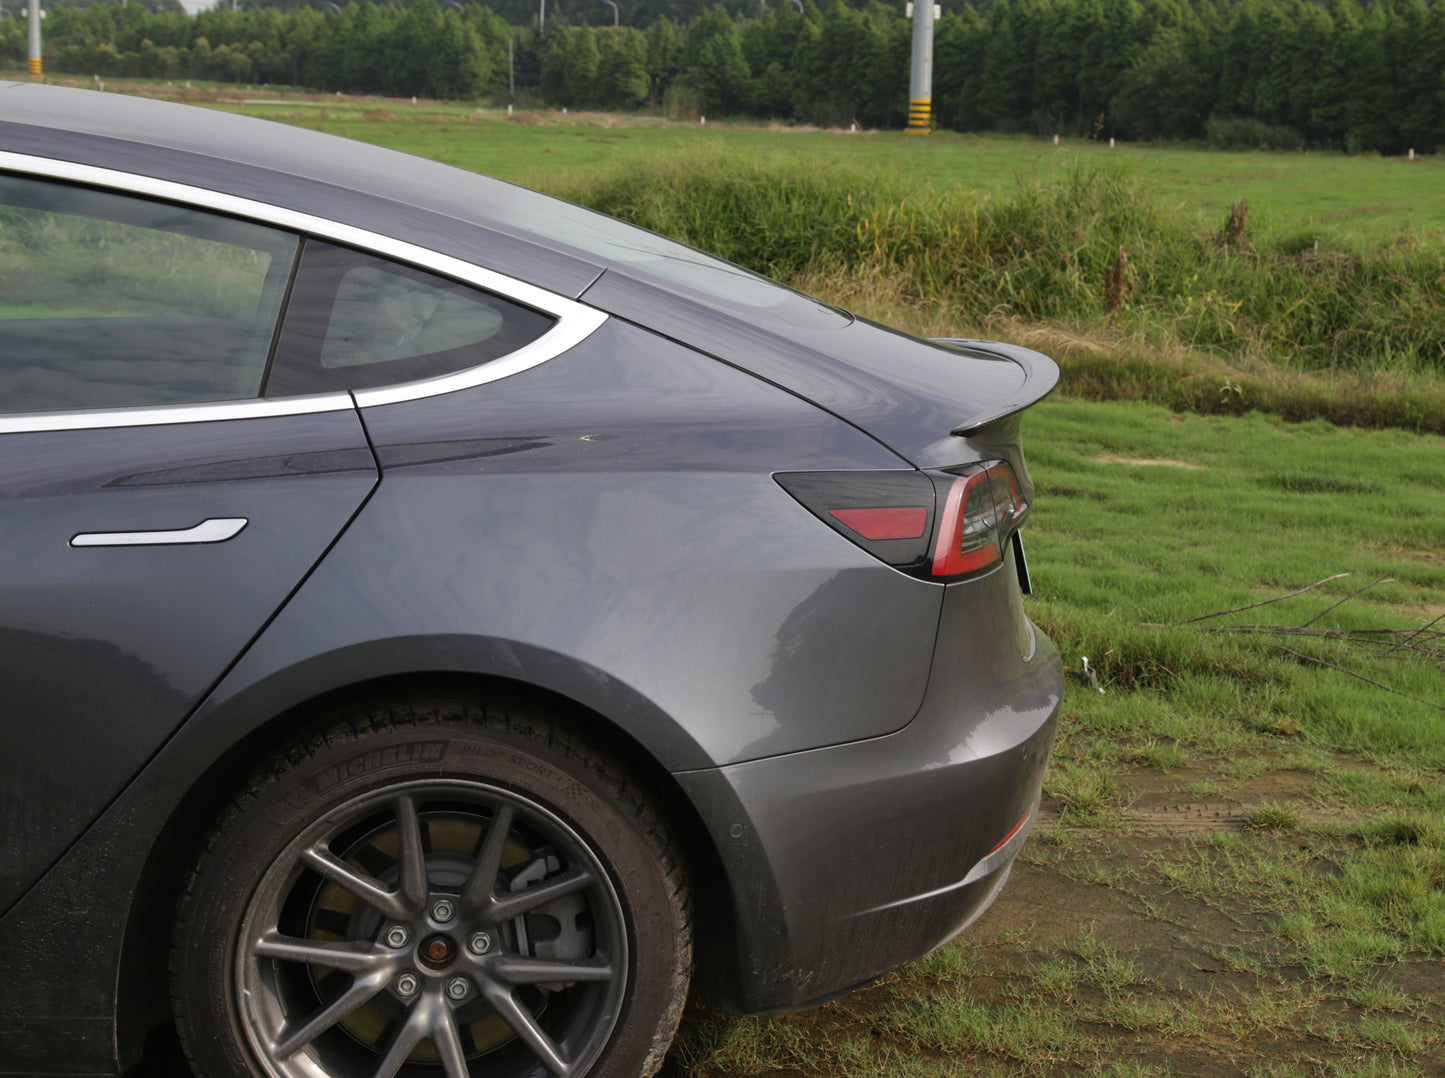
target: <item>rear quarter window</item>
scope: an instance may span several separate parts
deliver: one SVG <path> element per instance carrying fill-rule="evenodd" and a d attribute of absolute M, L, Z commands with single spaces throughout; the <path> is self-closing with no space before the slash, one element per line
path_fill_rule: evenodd
<path fill-rule="evenodd" d="M 547 333 L 556 319 L 504 297 L 364 252 L 310 239 L 305 245 L 265 393 L 267 397 L 383 386 L 455 373 L 501 358 Z"/>

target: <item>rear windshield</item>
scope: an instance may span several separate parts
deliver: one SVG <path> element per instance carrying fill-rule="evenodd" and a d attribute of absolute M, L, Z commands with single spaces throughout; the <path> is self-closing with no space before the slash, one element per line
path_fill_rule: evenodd
<path fill-rule="evenodd" d="M 520 201 L 516 204 L 501 202 L 488 208 L 489 216 L 509 227 L 542 239 L 549 246 L 562 246 L 619 267 L 626 274 L 670 290 L 684 289 L 704 297 L 748 308 L 772 309 L 804 299 L 828 311 L 814 300 L 766 278 L 646 230 L 548 196 L 544 213 Z"/>

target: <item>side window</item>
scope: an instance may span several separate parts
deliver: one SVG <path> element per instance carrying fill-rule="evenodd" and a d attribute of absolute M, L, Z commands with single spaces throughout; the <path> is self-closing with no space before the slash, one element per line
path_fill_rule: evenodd
<path fill-rule="evenodd" d="M 308 239 L 292 291 L 273 368 L 264 393 L 270 397 L 392 384 L 457 372 L 500 358 L 543 335 L 555 319 L 493 294 L 369 254 Z"/>
<path fill-rule="evenodd" d="M 0 175 L 0 413 L 99 409 L 245 399 L 259 396 L 282 302 L 299 241 L 292 234 L 191 209 L 42 180 Z"/>

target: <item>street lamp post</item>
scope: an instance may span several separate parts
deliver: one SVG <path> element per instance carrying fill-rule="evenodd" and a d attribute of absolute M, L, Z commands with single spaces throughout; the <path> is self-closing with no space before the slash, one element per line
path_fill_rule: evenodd
<path fill-rule="evenodd" d="M 617 4 L 612 0 L 599 0 L 599 2 L 608 4 L 614 10 L 614 26 L 620 26 L 620 13 Z"/>
<path fill-rule="evenodd" d="M 41 12 L 39 0 L 29 0 L 28 7 L 29 73 L 32 78 L 38 78 L 42 76 L 41 28 Z"/>

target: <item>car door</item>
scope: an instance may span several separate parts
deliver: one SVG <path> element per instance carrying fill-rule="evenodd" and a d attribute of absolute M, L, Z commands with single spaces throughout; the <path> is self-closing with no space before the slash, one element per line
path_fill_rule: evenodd
<path fill-rule="evenodd" d="M 351 396 L 339 390 L 264 400 L 261 389 L 301 240 L 285 231 L 173 204 L 36 177 L 0 173 L 0 775 L 0 913 L 9 908 L 100 812 L 184 719 L 291 594 L 368 497 L 378 476 Z"/>

